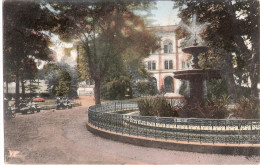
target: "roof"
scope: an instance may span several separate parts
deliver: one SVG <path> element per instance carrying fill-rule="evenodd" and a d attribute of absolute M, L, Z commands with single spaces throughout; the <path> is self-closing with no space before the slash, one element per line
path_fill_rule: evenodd
<path fill-rule="evenodd" d="M 168 26 L 161 26 L 149 27 L 147 28 L 152 29 L 158 32 L 173 32 L 180 26 L 176 25 L 170 25 Z"/>

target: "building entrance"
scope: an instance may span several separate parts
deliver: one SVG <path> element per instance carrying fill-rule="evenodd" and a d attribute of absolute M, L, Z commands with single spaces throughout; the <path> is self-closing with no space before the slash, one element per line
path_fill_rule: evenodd
<path fill-rule="evenodd" d="M 167 77 L 166 77 L 164 81 L 165 91 L 166 93 L 170 93 L 174 92 L 173 89 L 173 78 L 169 76 Z"/>

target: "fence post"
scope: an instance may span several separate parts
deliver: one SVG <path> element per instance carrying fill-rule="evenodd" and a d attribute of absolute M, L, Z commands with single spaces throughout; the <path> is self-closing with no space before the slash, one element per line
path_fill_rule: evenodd
<path fill-rule="evenodd" d="M 117 132 L 117 114 L 115 115 L 116 117 L 116 123 L 115 121 L 116 129 L 116 134 Z"/>
<path fill-rule="evenodd" d="M 148 129 L 147 125 L 148 127 L 147 122 L 147 118 L 146 121 L 146 125 L 145 123 L 146 128 L 145 126 L 146 130 L 146 139 L 148 136 L 148 132 L 147 127 Z"/>
<path fill-rule="evenodd" d="M 200 145 L 201 143 L 201 120 L 200 122 Z"/>
<path fill-rule="evenodd" d="M 252 128 L 252 124 L 253 122 L 251 120 L 251 125 L 250 138 L 250 142 L 252 142 L 252 132 L 253 134 L 252 130 L 253 132 Z"/>
<path fill-rule="evenodd" d="M 157 135 L 157 118 L 155 116 L 155 139 Z"/>
<path fill-rule="evenodd" d="M 241 125 L 240 121 L 238 121 L 238 144 L 240 144 L 240 133 Z"/>
<path fill-rule="evenodd" d="M 128 115 L 128 120 L 129 118 L 128 123 L 128 130 L 130 136 L 130 117 L 132 116 Z"/>
<path fill-rule="evenodd" d="M 139 134 L 139 123 L 137 119 L 137 137 Z"/>
<path fill-rule="evenodd" d="M 188 122 L 188 144 L 189 142 L 189 131 L 190 133 L 189 127 L 189 123 L 190 125 L 189 120 L 187 120 Z"/>
<path fill-rule="evenodd" d="M 226 130 L 227 120 L 225 120 L 225 137 L 224 135 L 225 139 L 225 144 L 227 144 L 227 138 L 226 140 L 227 134 Z"/>
<path fill-rule="evenodd" d="M 167 140 L 167 133 L 166 129 L 167 131 L 166 124 L 165 122 L 165 133 L 164 137 L 165 135 L 165 140 Z"/>

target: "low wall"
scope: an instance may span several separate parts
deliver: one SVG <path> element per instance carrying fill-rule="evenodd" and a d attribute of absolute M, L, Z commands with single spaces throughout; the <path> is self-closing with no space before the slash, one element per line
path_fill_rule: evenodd
<path fill-rule="evenodd" d="M 87 121 L 86 125 L 88 130 L 94 134 L 99 136 L 105 138 L 112 140 L 131 144 L 140 146 L 156 148 L 172 150 L 180 151 L 195 152 L 201 153 L 220 154 L 241 155 L 249 156 L 256 155 L 260 155 L 260 145 L 246 145 L 242 144 L 238 145 L 222 144 L 204 144 L 193 142 L 181 142 L 170 140 L 166 141 L 166 140 L 139 137 L 137 136 L 125 135 L 118 133 L 108 131 L 97 128 L 92 125 Z"/>
<path fill-rule="evenodd" d="M 138 116 L 114 113 L 117 111 L 128 110 L 138 110 L 138 105 L 134 102 L 113 102 L 111 103 L 89 107 L 88 112 L 88 126 L 91 131 L 109 137 L 106 133 L 114 137 L 120 135 L 120 137 L 115 137 L 115 139 L 121 138 L 125 142 L 142 144 L 145 145 L 150 146 L 150 141 L 159 141 L 159 144 L 151 144 L 153 146 L 155 145 L 164 146 L 163 148 L 180 150 L 185 151 L 185 149 L 198 152 L 216 153 L 223 153 L 221 152 L 232 154 L 241 154 L 245 155 L 259 152 L 260 142 L 260 120 L 217 120 L 207 119 L 185 118 L 180 118 L 145 116 Z M 213 146 L 222 146 L 219 148 L 209 149 Z M 182 145 L 192 144 L 192 146 L 188 145 L 188 149 Z M 194 146 L 200 146 L 198 150 L 194 148 Z M 174 145 L 167 145 L 170 141 Z M 127 139 L 130 137 L 138 140 Z M 146 142 L 143 140 L 149 140 Z"/>

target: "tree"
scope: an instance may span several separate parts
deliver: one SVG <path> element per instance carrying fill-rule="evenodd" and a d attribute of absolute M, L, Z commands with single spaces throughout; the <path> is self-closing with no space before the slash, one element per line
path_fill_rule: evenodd
<path fill-rule="evenodd" d="M 85 54 L 86 53 L 84 47 L 79 43 L 76 44 L 77 56 L 77 72 L 79 77 L 81 81 L 86 81 L 86 84 L 88 84 L 88 81 L 91 81 L 91 77 L 89 73 L 89 69 L 88 64 L 86 61 L 87 61 Z"/>
<path fill-rule="evenodd" d="M 63 96 L 64 95 L 69 95 L 69 97 L 77 97 L 77 84 L 79 80 L 76 69 L 72 67 L 68 64 L 63 62 L 55 62 L 57 63 L 52 62 L 47 64 L 43 67 L 42 71 L 42 76 L 45 77 L 48 82 L 48 84 L 50 91 L 53 95 Z"/>
<path fill-rule="evenodd" d="M 202 34 L 207 44 L 211 49 L 208 53 L 201 56 L 204 62 L 204 67 L 209 67 L 216 66 L 223 70 L 223 77 L 227 80 L 227 84 L 229 87 L 230 93 L 233 94 L 233 99 L 237 100 L 236 81 L 233 75 L 235 75 L 240 78 L 240 83 L 248 77 L 251 79 L 251 94 L 254 98 L 258 98 L 258 93 L 257 84 L 259 80 L 259 13 L 259 3 L 257 0 L 245 1 L 236 1 L 228 0 L 224 1 L 202 0 L 198 1 L 186 0 L 180 0 L 175 3 L 175 7 L 179 7 L 180 11 L 181 11 L 179 15 L 186 23 L 192 14 L 197 14 L 199 22 L 208 22 L 209 24 L 208 28 Z M 181 6 L 186 5 L 186 8 Z"/>
<path fill-rule="evenodd" d="M 70 91 L 71 82 L 71 78 L 69 73 L 62 69 L 63 70 L 59 70 L 58 77 L 58 84 L 55 88 L 56 94 L 57 96 L 61 96 L 68 95 Z"/>
<path fill-rule="evenodd" d="M 41 4 L 31 1 L 4 1 L 3 6 L 3 14 L 4 24 L 3 28 L 4 32 L 3 36 L 4 46 L 3 48 L 4 52 L 4 72 L 12 73 L 9 75 L 5 74 L 4 81 L 8 81 L 7 76 L 14 76 L 16 83 L 16 104 L 19 97 L 19 82 L 22 77 L 26 67 L 31 64 L 30 60 L 33 55 L 36 59 L 47 60 L 51 60 L 51 57 L 47 55 L 51 53 L 48 47 L 49 43 L 49 40 L 43 33 L 44 30 L 54 27 L 56 21 L 54 17 L 45 9 L 41 8 Z"/>
<path fill-rule="evenodd" d="M 132 96 L 132 92 L 130 82 L 131 84 L 131 77 L 129 76 L 123 76 L 123 75 L 103 83 L 101 90 L 102 89 L 101 93 L 102 97 L 103 98 L 113 100 L 120 100 L 133 97 Z"/>
<path fill-rule="evenodd" d="M 100 105 L 100 88 L 106 74 L 117 73 L 120 71 L 124 72 L 124 63 L 121 55 L 125 52 L 127 48 L 131 48 L 143 56 L 148 55 L 149 51 L 156 45 L 156 40 L 146 28 L 143 19 L 134 14 L 132 10 L 142 7 L 143 9 L 147 9 L 150 5 L 150 1 L 116 1 L 113 0 L 109 1 L 85 2 L 77 2 L 51 3 L 51 6 L 56 10 L 60 25 L 53 31 L 59 33 L 60 38 L 65 39 L 76 39 L 80 41 L 85 50 L 85 58 L 88 65 L 90 75 L 95 83 L 95 87 L 94 91 L 95 95 L 95 103 Z M 118 72 L 112 72 L 116 70 Z"/>

